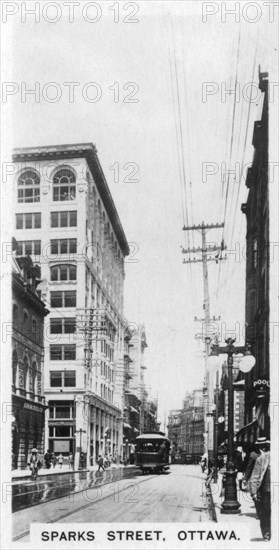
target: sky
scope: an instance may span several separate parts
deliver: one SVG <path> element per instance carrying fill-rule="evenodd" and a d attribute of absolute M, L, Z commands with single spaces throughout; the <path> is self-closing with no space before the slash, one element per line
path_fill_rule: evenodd
<path fill-rule="evenodd" d="M 183 226 L 225 222 L 225 227 L 207 231 L 207 242 L 220 246 L 222 238 L 227 247 L 227 261 L 208 263 L 211 316 L 221 316 L 220 337 L 222 342 L 230 329 L 236 332 L 237 342 L 243 344 L 245 265 L 245 218 L 239 209 L 247 196 L 244 174 L 253 157 L 252 136 L 254 121 L 260 119 L 262 102 L 257 88 L 259 64 L 262 71 L 273 70 L 277 55 L 276 26 L 263 2 L 257 2 L 257 12 L 240 10 L 239 22 L 221 10 L 235 2 L 211 3 L 218 12 L 205 18 L 203 2 L 182 1 L 95 2 L 95 9 L 86 2 L 75 2 L 74 21 L 70 22 L 68 2 L 53 2 L 54 8 L 46 8 L 47 2 L 40 2 L 37 17 L 24 14 L 23 3 L 31 10 L 35 2 L 19 3 L 17 12 L 7 17 L 5 32 L 10 44 L 5 58 L 6 82 L 11 83 L 5 103 L 6 143 L 13 147 L 20 147 L 89 142 L 94 142 L 132 253 L 125 262 L 125 317 L 133 324 L 144 323 L 148 346 L 145 353 L 145 379 L 151 396 L 158 396 L 159 418 L 163 422 L 170 409 L 181 408 L 185 392 L 202 386 L 204 371 L 203 343 L 194 336 L 201 331 L 201 325 L 193 317 L 204 318 L 202 263 L 183 264 L 183 258 L 199 258 L 198 254 L 182 255 L 182 248 L 202 246 L 200 231 L 182 231 Z M 36 87 L 38 96 L 23 93 Z M 126 177 L 135 165 L 138 171 L 134 176 Z M 236 88 L 237 94 L 225 92 Z M 229 176 L 227 170 L 237 170 Z M 73 97 L 68 94 L 72 85 Z"/>

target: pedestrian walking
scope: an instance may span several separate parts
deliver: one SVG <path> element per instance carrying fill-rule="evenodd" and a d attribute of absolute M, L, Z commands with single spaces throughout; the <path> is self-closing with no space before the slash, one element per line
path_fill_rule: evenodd
<path fill-rule="evenodd" d="M 201 466 L 202 472 L 203 474 L 205 470 L 207 465 L 207 455 L 205 452 L 201 459 L 200 464 Z"/>
<path fill-rule="evenodd" d="M 74 458 L 72 453 L 70 453 L 69 456 L 68 460 L 69 462 L 69 469 L 73 469 L 74 463 Z"/>
<path fill-rule="evenodd" d="M 248 456 L 247 465 L 243 475 L 242 485 L 242 489 L 245 490 L 249 490 L 249 484 L 256 460 L 260 455 L 260 449 L 255 445 L 251 445 L 250 448 L 249 452 L 247 454 Z"/>
<path fill-rule="evenodd" d="M 37 449 L 35 448 L 33 448 L 29 457 L 27 463 L 30 469 L 31 473 L 31 479 L 34 480 L 36 479 L 38 472 L 39 468 L 41 467 L 42 463 L 40 456 Z"/>
<path fill-rule="evenodd" d="M 107 468 L 110 466 L 110 462 L 107 454 L 106 453 L 104 460 L 104 467 Z"/>
<path fill-rule="evenodd" d="M 99 454 L 98 463 L 98 473 L 102 468 L 103 472 L 105 470 L 104 461 L 103 457 L 100 455 Z"/>
<path fill-rule="evenodd" d="M 237 480 L 239 485 L 239 489 L 242 490 L 242 485 L 243 473 L 245 472 L 246 464 L 246 454 L 243 450 L 241 446 L 239 446 L 235 451 L 233 460 L 235 468 L 237 471 Z"/>
<path fill-rule="evenodd" d="M 51 460 L 53 468 L 55 468 L 57 461 L 57 459 L 55 454 L 53 451 Z"/>
<path fill-rule="evenodd" d="M 50 469 L 51 465 L 51 454 L 49 450 L 48 449 L 44 456 L 45 465 L 46 469 Z"/>
<path fill-rule="evenodd" d="M 60 466 L 60 470 L 62 468 L 63 462 L 63 456 L 60 452 L 60 455 L 58 457 L 58 462 Z"/>
<path fill-rule="evenodd" d="M 255 444 L 259 445 L 261 455 L 256 460 L 250 479 L 250 490 L 252 498 L 255 504 L 260 521 L 260 525 L 263 538 L 264 541 L 269 541 L 271 537 L 271 497 L 270 474 L 270 455 L 269 446 L 270 442 L 264 437 L 260 437 Z"/>

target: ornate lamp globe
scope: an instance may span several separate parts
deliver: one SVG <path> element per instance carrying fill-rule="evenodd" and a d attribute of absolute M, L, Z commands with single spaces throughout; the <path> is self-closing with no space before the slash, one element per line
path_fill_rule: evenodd
<path fill-rule="evenodd" d="M 246 373 L 250 372 L 254 366 L 256 361 L 250 350 L 248 349 L 245 353 L 241 360 L 239 364 L 239 369 L 240 367 L 241 372 Z"/>

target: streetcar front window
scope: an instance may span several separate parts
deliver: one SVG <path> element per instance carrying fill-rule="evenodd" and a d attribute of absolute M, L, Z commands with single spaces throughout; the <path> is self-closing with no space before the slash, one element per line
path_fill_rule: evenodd
<path fill-rule="evenodd" d="M 154 453 L 158 453 L 163 442 L 162 440 L 160 441 L 161 440 L 151 441 L 143 440 L 137 442 L 136 447 L 137 452 Z"/>

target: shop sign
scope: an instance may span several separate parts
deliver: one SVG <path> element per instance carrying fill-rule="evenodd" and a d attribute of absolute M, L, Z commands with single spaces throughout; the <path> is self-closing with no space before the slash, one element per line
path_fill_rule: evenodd
<path fill-rule="evenodd" d="M 270 388 L 270 385 L 268 380 L 264 379 L 259 379 L 255 381 L 254 382 L 253 384 L 254 388 L 258 386 L 265 386 L 269 388 Z"/>
<path fill-rule="evenodd" d="M 42 408 L 39 407 L 35 405 L 28 403 L 24 403 L 23 408 L 34 411 L 42 413 L 40 412 L 42 412 Z"/>

